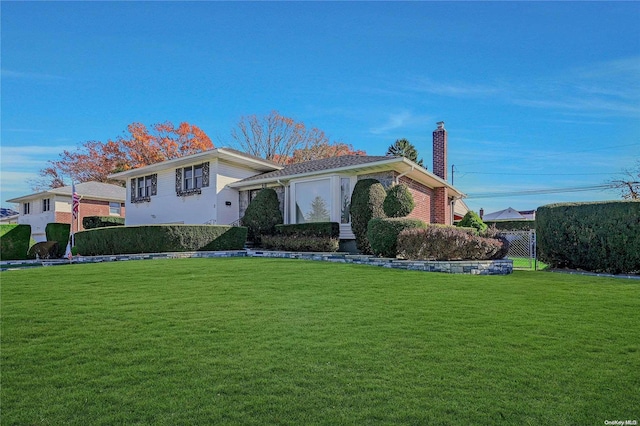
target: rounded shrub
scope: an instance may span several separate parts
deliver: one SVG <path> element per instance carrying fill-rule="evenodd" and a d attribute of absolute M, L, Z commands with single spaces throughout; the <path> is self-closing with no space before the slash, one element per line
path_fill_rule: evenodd
<path fill-rule="evenodd" d="M 383 206 L 384 200 L 386 197 L 386 191 L 380 182 L 375 179 L 364 179 L 358 181 L 354 187 L 351 199 L 350 209 L 351 219 L 351 226 L 356 239 L 356 245 L 359 251 L 366 254 L 372 254 L 371 247 L 367 238 L 367 230 L 368 224 L 371 219 L 385 217 Z"/>
<path fill-rule="evenodd" d="M 394 258 L 397 256 L 397 245 L 398 235 L 403 231 L 407 229 L 425 229 L 428 225 L 419 219 L 396 218 L 376 218 L 369 221 L 367 236 L 374 254 L 385 257 Z"/>
<path fill-rule="evenodd" d="M 476 229 L 478 233 L 482 233 L 486 231 L 488 227 L 476 213 L 472 211 L 468 211 L 463 218 L 457 225 L 459 227 L 468 227 Z"/>
<path fill-rule="evenodd" d="M 388 192 L 384 200 L 383 207 L 384 212 L 388 217 L 395 218 L 405 217 L 413 211 L 415 204 L 413 197 L 407 186 L 403 184 L 399 184 L 392 187 Z"/>
<path fill-rule="evenodd" d="M 275 226 L 283 223 L 283 217 L 280 208 L 280 204 L 275 190 L 270 188 L 265 188 L 260 191 L 248 206 L 242 219 L 242 224 L 248 228 L 248 238 L 258 245 L 262 235 L 273 235 L 275 232 Z"/>

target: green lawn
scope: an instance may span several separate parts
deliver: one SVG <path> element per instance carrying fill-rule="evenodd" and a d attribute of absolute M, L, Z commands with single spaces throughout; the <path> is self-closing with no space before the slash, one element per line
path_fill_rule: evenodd
<path fill-rule="evenodd" d="M 340 424 L 563 425 L 603 425 L 606 420 L 640 419 L 640 281 L 536 272 L 517 272 L 509 276 L 459 276 L 297 260 L 232 258 L 137 261 L 51 267 L 1 273 L 1 404 L 3 425 L 99 425 Z"/>

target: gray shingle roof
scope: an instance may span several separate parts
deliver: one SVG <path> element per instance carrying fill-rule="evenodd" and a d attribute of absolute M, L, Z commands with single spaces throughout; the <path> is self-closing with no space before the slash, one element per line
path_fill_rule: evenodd
<path fill-rule="evenodd" d="M 124 201 L 126 197 L 126 189 L 121 186 L 99 182 L 91 181 L 87 182 L 79 183 L 75 185 L 76 192 L 81 196 L 86 198 L 99 197 L 97 198 L 120 200 Z M 63 195 L 71 195 L 72 191 L 72 186 L 66 186 L 49 190 L 48 192 Z"/>
<path fill-rule="evenodd" d="M 369 156 L 347 155 L 299 163 L 288 165 L 280 170 L 269 172 L 243 179 L 241 182 L 247 182 L 264 179 L 275 179 L 309 173 L 341 168 L 382 161 L 391 159 L 393 157 L 381 156 Z"/>

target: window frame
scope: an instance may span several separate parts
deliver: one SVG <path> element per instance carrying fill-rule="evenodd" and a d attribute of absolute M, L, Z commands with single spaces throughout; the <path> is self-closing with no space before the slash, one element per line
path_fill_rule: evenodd
<path fill-rule="evenodd" d="M 121 216 L 122 206 L 123 205 L 119 202 L 109 202 L 109 215 L 112 216 Z M 117 206 L 117 213 L 114 213 L 113 209 L 116 204 Z"/>
<path fill-rule="evenodd" d="M 148 202 L 150 201 L 152 196 L 157 195 L 157 174 L 151 174 L 131 179 L 131 200 L 130 198 L 131 203 Z"/>
<path fill-rule="evenodd" d="M 51 199 L 49 198 L 45 198 L 43 199 L 42 200 L 42 212 L 47 212 L 51 211 Z"/>
<path fill-rule="evenodd" d="M 31 210 L 30 206 L 31 202 L 26 202 L 24 203 L 23 204 L 23 213 L 24 215 L 28 215 L 31 214 Z"/>

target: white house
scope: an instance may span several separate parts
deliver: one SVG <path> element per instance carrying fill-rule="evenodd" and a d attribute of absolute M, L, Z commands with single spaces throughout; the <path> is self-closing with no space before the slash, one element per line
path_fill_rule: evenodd
<path fill-rule="evenodd" d="M 182 223 L 189 224 L 236 224 L 257 192 L 266 186 L 275 189 L 278 195 L 285 223 L 302 223 L 308 221 L 333 221 L 341 224 L 341 239 L 353 239 L 348 209 L 352 191 L 358 179 L 375 178 L 387 187 L 397 183 L 407 184 L 417 204 L 410 216 L 431 223 L 452 224 L 454 214 L 466 209 L 463 203 L 455 204 L 465 195 L 446 181 L 446 153 L 447 135 L 442 122 L 433 133 L 434 151 L 434 173 L 428 171 L 411 160 L 401 157 L 351 155 L 311 161 L 284 166 L 228 148 L 219 148 L 156 164 L 114 174 L 110 178 L 127 182 L 126 225 Z"/>

